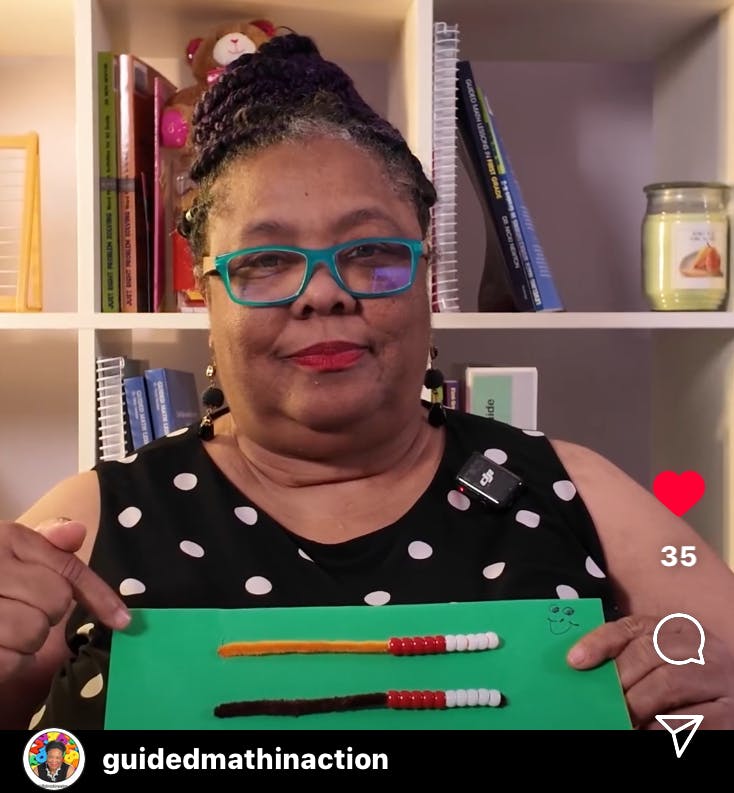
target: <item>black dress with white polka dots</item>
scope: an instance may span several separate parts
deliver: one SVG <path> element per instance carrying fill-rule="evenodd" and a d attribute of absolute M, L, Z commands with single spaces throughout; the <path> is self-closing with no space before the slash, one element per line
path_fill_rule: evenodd
<path fill-rule="evenodd" d="M 381 606 L 392 604 L 532 598 L 600 597 L 607 620 L 619 617 L 601 546 L 592 519 L 548 439 L 543 434 L 460 412 L 447 411 L 446 444 L 441 463 L 428 489 L 401 519 L 371 534 L 334 545 L 305 540 L 273 520 L 225 477 L 208 455 L 194 425 L 151 444 L 125 460 L 97 465 L 101 491 L 101 524 L 89 565 L 120 593 L 130 607 L 163 608 L 227 608 L 352 605 Z M 75 656 L 56 674 L 47 700 L 39 706 L 31 727 L 60 724 L 71 729 L 94 729 L 103 727 L 110 634 L 79 607 L 68 622 L 67 639 Z M 494 511 L 458 492 L 455 476 L 475 450 L 517 474 L 526 484 L 510 508 Z"/>

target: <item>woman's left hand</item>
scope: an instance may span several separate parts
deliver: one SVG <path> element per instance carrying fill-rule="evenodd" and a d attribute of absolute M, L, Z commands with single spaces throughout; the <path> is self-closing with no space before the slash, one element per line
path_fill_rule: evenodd
<path fill-rule="evenodd" d="M 716 636 L 706 634 L 702 653 L 705 663 L 671 664 L 663 660 L 656 651 L 653 642 L 653 634 L 660 619 L 641 616 L 628 616 L 612 622 L 606 623 L 589 633 L 573 646 L 568 655 L 569 665 L 580 670 L 594 668 L 607 659 L 615 659 L 633 726 L 639 729 L 663 729 L 655 715 L 700 715 L 704 717 L 701 729 L 734 729 L 734 655 Z M 675 660 L 698 657 L 700 635 L 694 624 L 686 619 L 673 619 L 661 629 L 658 645 L 667 657 Z"/>

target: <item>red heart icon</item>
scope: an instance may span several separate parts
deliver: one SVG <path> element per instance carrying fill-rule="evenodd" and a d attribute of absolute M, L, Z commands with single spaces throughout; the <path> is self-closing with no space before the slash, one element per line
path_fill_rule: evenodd
<path fill-rule="evenodd" d="M 705 482 L 702 476 L 694 471 L 687 471 L 679 475 L 672 471 L 664 471 L 655 478 L 653 488 L 655 496 L 677 516 L 682 516 L 701 499 L 705 491 Z"/>

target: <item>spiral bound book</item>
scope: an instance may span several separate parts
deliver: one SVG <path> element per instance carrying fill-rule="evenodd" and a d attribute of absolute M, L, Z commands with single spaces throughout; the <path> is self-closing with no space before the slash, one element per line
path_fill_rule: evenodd
<path fill-rule="evenodd" d="M 432 307 L 435 312 L 460 312 L 459 297 L 456 221 L 456 190 L 457 166 L 456 137 L 457 133 L 456 112 L 457 69 L 459 34 L 458 25 L 449 25 L 438 21 L 434 26 L 433 139 L 433 180 L 439 197 L 432 214 L 434 257 L 432 280 Z"/>

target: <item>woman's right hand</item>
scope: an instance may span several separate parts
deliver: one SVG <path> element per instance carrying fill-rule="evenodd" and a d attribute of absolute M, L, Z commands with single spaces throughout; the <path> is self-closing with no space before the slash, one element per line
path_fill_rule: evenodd
<path fill-rule="evenodd" d="M 14 522 L 0 521 L 0 682 L 7 681 L 22 671 L 44 644 L 52 627 L 62 620 L 73 601 L 80 603 L 110 628 L 123 629 L 130 621 L 129 612 L 114 590 L 75 555 L 84 541 L 86 530 L 80 522 L 57 520 L 41 526 L 35 530 Z"/>

